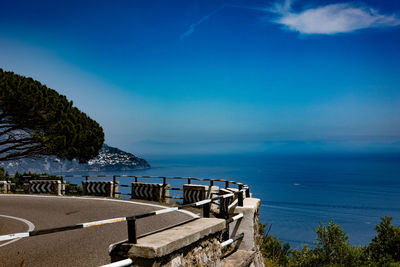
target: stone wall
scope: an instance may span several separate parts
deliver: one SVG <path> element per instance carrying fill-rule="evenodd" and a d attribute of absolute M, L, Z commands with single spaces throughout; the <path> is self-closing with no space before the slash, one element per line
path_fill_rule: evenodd
<path fill-rule="evenodd" d="M 110 254 L 112 262 L 128 258 L 133 260 L 133 266 L 149 266 L 153 267 L 164 266 L 170 267 L 185 266 L 210 266 L 208 267 L 220 266 L 221 249 L 220 244 L 223 232 L 225 231 L 225 220 L 213 218 L 201 218 L 194 221 L 157 233 L 139 239 L 136 245 L 125 241 L 110 246 Z"/>
<path fill-rule="evenodd" d="M 134 257 L 134 262 L 132 266 L 137 267 L 157 267 L 161 266 L 166 267 L 190 267 L 194 266 L 217 267 L 221 266 L 221 262 L 220 258 L 221 256 L 220 241 L 220 232 L 206 237 L 188 246 L 182 248 L 170 254 L 161 257 L 149 259 L 148 258 Z"/>
<path fill-rule="evenodd" d="M 260 199 L 248 198 L 244 200 L 244 207 L 236 207 L 235 212 L 243 213 L 244 217 L 240 220 L 236 221 L 229 226 L 229 238 L 244 232 L 244 238 L 235 242 L 229 247 L 222 248 L 221 244 L 227 236 L 227 225 L 225 219 L 209 218 L 201 218 L 191 222 L 160 232 L 138 239 L 137 244 L 128 243 L 127 241 L 117 243 L 110 246 L 110 254 L 112 262 L 130 258 L 133 262 L 132 266 L 157 267 L 199 267 L 197 266 L 222 267 L 235 266 L 242 267 L 260 267 L 264 266 L 262 257 L 259 248 L 259 242 L 258 223 Z"/>

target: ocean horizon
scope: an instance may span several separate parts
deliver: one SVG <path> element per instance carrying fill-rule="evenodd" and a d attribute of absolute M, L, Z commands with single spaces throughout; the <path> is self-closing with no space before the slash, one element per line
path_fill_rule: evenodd
<path fill-rule="evenodd" d="M 393 225 L 400 225 L 400 154 L 353 154 L 347 153 L 279 155 L 264 154 L 260 153 L 254 154 L 246 154 L 216 155 L 189 155 L 149 156 L 145 157 L 153 168 L 144 170 L 113 172 L 115 174 L 162 176 L 178 176 L 202 178 L 228 179 L 245 183 L 249 185 L 254 197 L 261 199 L 260 216 L 260 221 L 272 227 L 270 233 L 282 240 L 290 243 L 292 247 L 299 247 L 303 244 L 312 245 L 316 236 L 314 230 L 320 222 L 325 224 L 332 219 L 341 226 L 348 235 L 350 243 L 354 245 L 367 245 L 376 233 L 373 227 L 380 222 L 380 217 L 387 216 L 393 217 Z"/>

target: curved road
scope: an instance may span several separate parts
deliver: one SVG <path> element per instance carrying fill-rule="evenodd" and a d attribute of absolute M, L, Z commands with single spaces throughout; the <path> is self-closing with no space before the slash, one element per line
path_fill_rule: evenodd
<path fill-rule="evenodd" d="M 32 226 L 36 230 L 75 224 L 118 217 L 124 217 L 146 212 L 162 209 L 163 207 L 158 205 L 122 200 L 117 200 L 98 198 L 70 197 L 23 195 L 0 195 L 0 235 L 32 230 Z M 126 222 L 107 225 L 23 238 L 13 242 L 0 242 L 0 266 L 20 266 L 23 262 L 25 267 L 34 266 L 97 266 L 109 263 L 108 248 L 110 244 L 127 239 L 127 226 Z M 193 218 L 194 214 L 183 211 L 175 211 L 137 220 L 137 229 L 138 235 L 152 231 Z"/>

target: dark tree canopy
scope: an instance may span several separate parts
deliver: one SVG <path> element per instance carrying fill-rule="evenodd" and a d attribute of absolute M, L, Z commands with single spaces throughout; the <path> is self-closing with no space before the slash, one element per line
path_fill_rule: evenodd
<path fill-rule="evenodd" d="M 43 155 L 54 155 L 61 158 L 74 159 L 84 162 L 96 156 L 101 148 L 104 141 L 104 135 L 102 127 L 95 121 L 73 106 L 72 101 L 68 101 L 66 97 L 30 78 L 4 71 L 0 67 L 0 161 L 13 160 L 26 157 L 37 157 Z"/>

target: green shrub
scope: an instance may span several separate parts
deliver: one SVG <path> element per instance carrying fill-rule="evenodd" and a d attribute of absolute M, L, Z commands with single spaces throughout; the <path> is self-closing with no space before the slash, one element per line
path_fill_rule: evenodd
<path fill-rule="evenodd" d="M 269 259 L 271 264 L 275 265 L 287 265 L 289 261 L 290 257 L 290 253 L 291 249 L 289 243 L 284 243 L 276 237 L 269 235 L 269 231 L 270 231 L 272 225 L 271 224 L 268 231 L 266 231 L 266 224 L 259 223 L 260 245 L 260 250 L 264 258 Z"/>
<path fill-rule="evenodd" d="M 83 190 L 81 186 L 69 183 L 70 182 L 66 182 L 65 194 L 67 195 L 74 196 L 81 196 L 83 192 Z"/>
<path fill-rule="evenodd" d="M 373 239 L 369 246 L 369 251 L 371 256 L 373 260 L 380 263 L 380 266 L 385 266 L 385 264 L 392 262 L 400 262 L 400 226 L 393 226 L 391 223 L 393 217 L 381 217 L 381 223 L 376 226 L 375 229 L 377 231 L 377 235 Z"/>
<path fill-rule="evenodd" d="M 348 239 L 348 235 L 342 230 L 338 224 L 337 225 L 332 219 L 325 227 L 321 222 L 319 227 L 315 229 L 317 236 L 315 244 L 314 253 L 316 254 L 320 264 L 326 265 L 349 266 L 360 266 L 361 259 L 360 258 L 361 256 L 356 247 L 351 247 Z"/>
<path fill-rule="evenodd" d="M 1 165 L 0 167 L 0 181 L 2 181 L 6 180 L 6 177 L 8 176 L 8 172 L 7 174 L 5 170 Z"/>
<path fill-rule="evenodd" d="M 259 227 L 261 236 L 260 249 L 262 253 L 263 257 L 267 259 L 268 266 L 282 266 L 317 267 L 321 266 L 338 267 L 359 267 L 357 266 L 372 267 L 378 266 L 387 267 L 400 267 L 400 226 L 393 226 L 391 223 L 392 217 L 382 217 L 382 222 L 375 227 L 377 234 L 368 246 L 351 246 L 348 240 L 348 235 L 332 220 L 325 225 L 321 224 L 315 229 L 316 235 L 316 240 L 311 248 L 304 244 L 301 249 L 291 249 L 290 245 L 269 234 L 270 228 L 267 233 L 263 224 Z"/>
<path fill-rule="evenodd" d="M 29 172 L 27 173 L 24 172 L 23 174 L 17 172 L 14 176 L 10 176 L 7 174 L 4 179 L 12 182 L 11 191 L 14 193 L 29 193 L 29 185 L 28 185 L 30 180 L 61 180 L 60 176 L 49 175 L 45 173 L 39 174 Z M 65 194 L 67 195 L 82 196 L 82 187 L 78 185 L 72 184 L 66 181 Z M 1 174 L 1 168 L 0 170 L 0 176 Z M 1 181 L 1 175 L 0 178 Z"/>

